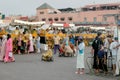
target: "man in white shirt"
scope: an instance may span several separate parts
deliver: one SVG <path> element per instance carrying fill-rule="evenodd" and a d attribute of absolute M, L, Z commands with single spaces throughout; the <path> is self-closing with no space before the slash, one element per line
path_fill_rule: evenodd
<path fill-rule="evenodd" d="M 110 49 L 112 52 L 112 59 L 113 71 L 113 75 L 115 75 L 116 67 L 117 57 L 118 49 L 117 45 L 118 47 L 118 38 L 116 36 L 114 40 L 110 45 Z"/>
<path fill-rule="evenodd" d="M 116 63 L 116 67 L 115 76 L 120 76 L 120 44 L 119 44 L 115 47 L 118 48 L 117 59 Z"/>
<path fill-rule="evenodd" d="M 120 76 L 120 48 L 119 46 L 117 57 L 116 65 L 116 69 L 115 76 Z"/>

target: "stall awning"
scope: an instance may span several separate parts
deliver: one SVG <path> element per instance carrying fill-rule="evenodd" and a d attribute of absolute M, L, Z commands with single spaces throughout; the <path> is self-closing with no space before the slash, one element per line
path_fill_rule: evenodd
<path fill-rule="evenodd" d="M 19 20 L 14 20 L 13 23 L 16 23 L 26 25 L 38 25 L 45 24 L 45 22 L 44 21 L 36 22 L 31 22 Z"/>

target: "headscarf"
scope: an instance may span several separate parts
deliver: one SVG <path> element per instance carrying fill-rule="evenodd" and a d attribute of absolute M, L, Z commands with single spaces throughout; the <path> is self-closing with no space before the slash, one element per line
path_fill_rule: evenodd
<path fill-rule="evenodd" d="M 79 35 L 78 40 L 83 40 L 83 38 L 84 37 L 80 36 Z"/>
<path fill-rule="evenodd" d="M 8 36 L 4 35 L 2 36 L 3 40 L 6 39 L 8 38 L 6 37 Z"/>
<path fill-rule="evenodd" d="M 29 34 L 29 39 L 32 40 L 33 39 L 32 34 Z"/>

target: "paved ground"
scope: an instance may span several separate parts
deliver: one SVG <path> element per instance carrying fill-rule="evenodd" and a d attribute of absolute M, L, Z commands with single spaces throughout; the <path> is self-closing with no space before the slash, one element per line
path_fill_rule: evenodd
<path fill-rule="evenodd" d="M 86 65 L 86 74 L 82 75 L 79 75 L 75 74 L 76 68 L 76 57 L 59 57 L 56 55 L 54 55 L 54 60 L 55 58 L 54 62 L 47 62 L 41 61 L 41 54 L 32 54 L 28 55 L 15 55 L 16 61 L 17 62 L 11 63 L 4 63 L 0 62 L 0 80 L 120 80 L 120 78 L 118 79 L 114 77 L 110 74 L 106 76 L 101 75 L 99 76 L 94 75 L 96 74 L 89 73 L 88 67 Z M 88 55 L 89 48 L 87 48 L 86 51 L 86 57 L 90 55 Z"/>

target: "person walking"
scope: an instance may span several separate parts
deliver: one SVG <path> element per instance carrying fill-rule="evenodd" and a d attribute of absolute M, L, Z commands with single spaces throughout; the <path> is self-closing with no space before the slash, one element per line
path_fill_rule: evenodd
<path fill-rule="evenodd" d="M 80 36 L 78 39 L 77 53 L 77 63 L 76 67 L 77 69 L 76 74 L 84 74 L 84 67 L 85 69 L 84 60 L 84 55 L 85 45 L 83 41 L 83 38 Z"/>
<path fill-rule="evenodd" d="M 6 44 L 5 46 L 7 39 L 6 35 L 3 35 L 2 40 L 2 44 L 0 54 L 0 61 L 4 61 L 5 52 Z"/>
<path fill-rule="evenodd" d="M 15 60 L 15 59 L 12 52 L 13 51 L 12 40 L 11 35 L 9 34 L 7 34 L 7 41 L 5 47 L 6 45 L 5 56 L 4 61 L 5 63 L 10 62 L 14 62 Z"/>
<path fill-rule="evenodd" d="M 36 44 L 37 52 L 40 53 L 40 36 L 38 35 L 36 40 Z"/>
<path fill-rule="evenodd" d="M 33 39 L 32 34 L 29 34 L 29 38 L 28 45 L 29 43 L 28 50 L 28 55 L 29 53 L 34 51 L 33 43 Z"/>

